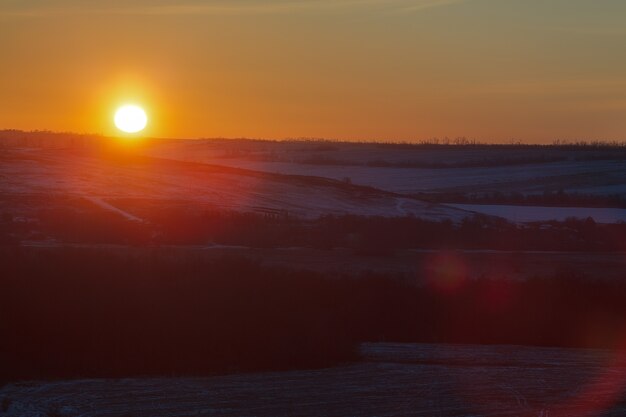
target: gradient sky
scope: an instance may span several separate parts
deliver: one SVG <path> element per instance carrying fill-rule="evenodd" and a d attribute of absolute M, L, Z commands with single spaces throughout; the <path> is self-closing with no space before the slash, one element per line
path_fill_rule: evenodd
<path fill-rule="evenodd" d="M 550 142 L 554 139 L 626 139 L 626 0 L 302 0 L 298 1 L 208 0 L 0 0 L 0 128 L 37 129 L 114 134 L 112 115 L 116 106 L 129 102 L 144 104 L 152 119 L 147 134 L 164 137 L 319 137 L 349 139 L 407 140 L 464 136 L 486 141 Z"/>

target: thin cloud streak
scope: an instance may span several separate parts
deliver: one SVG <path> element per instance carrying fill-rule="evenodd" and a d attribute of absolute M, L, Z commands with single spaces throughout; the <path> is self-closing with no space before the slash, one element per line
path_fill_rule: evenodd
<path fill-rule="evenodd" d="M 555 32 L 559 32 L 572 34 L 586 36 L 613 37 L 622 37 L 626 36 L 626 28 L 622 27 L 553 27 L 547 29 Z"/>
<path fill-rule="evenodd" d="M 433 0 L 431 1 L 424 1 L 414 5 L 396 9 L 401 12 L 408 13 L 418 12 L 427 9 L 438 7 L 455 5 L 465 3 L 470 0 Z"/>
<path fill-rule="evenodd" d="M 346 0 L 342 1 L 332 0 L 302 0 L 285 2 L 277 1 L 263 4 L 259 4 L 250 2 L 234 4 L 236 2 L 211 1 L 210 4 L 184 3 L 153 5 L 99 7 L 69 4 L 64 6 L 50 7 L 27 7 L 10 10 L 0 10 L 0 17 L 43 17 L 67 15 L 154 15 L 158 16 L 179 15 L 226 15 L 249 14 L 273 14 L 311 12 L 348 12 L 357 9 L 378 12 L 413 13 L 438 7 L 464 3 L 469 0 Z"/>

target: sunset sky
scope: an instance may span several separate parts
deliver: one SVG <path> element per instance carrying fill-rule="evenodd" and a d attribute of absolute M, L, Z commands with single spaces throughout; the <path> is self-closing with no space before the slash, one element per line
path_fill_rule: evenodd
<path fill-rule="evenodd" d="M 489 141 L 550 142 L 554 139 L 626 139 L 626 0 L 302 0 L 298 1 L 210 0 L 0 0 L 0 128 L 35 129 L 114 134 L 113 112 L 126 102 L 143 105 L 151 120 L 146 135 L 165 137 L 321 137 L 343 139 L 411 140 L 463 136 Z"/>

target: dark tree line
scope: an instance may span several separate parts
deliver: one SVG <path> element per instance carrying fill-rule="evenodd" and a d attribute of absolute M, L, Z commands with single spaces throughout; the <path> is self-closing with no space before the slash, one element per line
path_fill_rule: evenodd
<path fill-rule="evenodd" d="M 578 277 L 571 274 L 520 281 L 508 280 L 468 280 L 464 270 L 446 267 L 428 277 L 363 274 L 356 276 L 326 276 L 318 273 L 266 267 L 243 259 L 202 260 L 191 255 L 172 257 L 157 249 L 149 256 L 115 255 L 104 250 L 69 250 L 35 251 L 2 247 L 0 256 L 0 379 L 5 381 L 40 378 L 104 377 L 159 375 L 205 375 L 214 373 L 327 366 L 356 359 L 357 343 L 368 341 L 488 343 L 591 347 L 626 347 L 626 286 L 624 282 Z"/>
<path fill-rule="evenodd" d="M 546 191 L 540 194 L 525 194 L 518 192 L 485 192 L 473 194 L 459 193 L 423 193 L 413 195 L 418 199 L 435 203 L 480 204 L 515 205 L 558 207 L 594 207 L 605 208 L 609 207 L 620 208 L 626 208 L 626 197 L 620 194 L 604 195 L 599 195 L 567 192 L 563 189 L 556 189 L 558 190 Z"/>
<path fill-rule="evenodd" d="M 621 251 L 626 249 L 626 224 L 597 224 L 591 219 L 571 219 L 561 222 L 552 221 L 521 225 L 510 223 L 503 219 L 479 215 L 458 222 L 426 220 L 414 217 L 378 217 L 351 215 L 327 215 L 314 220 L 307 220 L 285 216 L 275 217 L 258 214 L 188 208 L 164 208 L 139 214 L 146 222 L 137 222 L 126 220 L 118 214 L 91 207 L 82 210 L 62 208 L 40 209 L 36 223 L 23 224 L 0 218 L 0 242 L 18 244 L 20 240 L 52 238 L 65 243 L 114 244 L 145 246 L 215 244 L 270 248 L 277 247 L 305 247 L 322 249 L 349 248 L 360 254 L 383 255 L 406 249 L 475 249 L 577 251 Z"/>

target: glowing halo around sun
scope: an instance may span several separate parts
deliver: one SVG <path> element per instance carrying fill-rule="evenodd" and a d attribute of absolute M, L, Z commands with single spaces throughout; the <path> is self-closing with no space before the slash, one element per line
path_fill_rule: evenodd
<path fill-rule="evenodd" d="M 124 105 L 115 112 L 114 121 L 116 127 L 123 132 L 128 133 L 136 133 L 141 131 L 146 127 L 148 120 L 147 114 L 141 107 L 134 105 Z"/>

